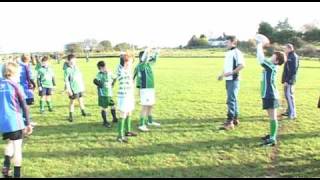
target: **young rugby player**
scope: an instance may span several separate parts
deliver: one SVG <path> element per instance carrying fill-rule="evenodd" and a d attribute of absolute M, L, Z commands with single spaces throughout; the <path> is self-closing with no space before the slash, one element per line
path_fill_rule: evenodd
<path fill-rule="evenodd" d="M 279 106 L 279 94 L 276 85 L 277 66 L 281 66 L 285 61 L 286 57 L 284 53 L 278 51 L 274 52 L 270 60 L 266 59 L 264 55 L 263 48 L 268 42 L 257 41 L 257 59 L 263 68 L 262 80 L 261 85 L 261 92 L 263 105 L 263 109 L 266 110 L 270 119 L 270 134 L 262 138 L 264 142 L 262 145 L 270 145 L 272 146 L 276 144 L 277 140 L 278 123 L 277 116 L 277 109 Z"/>
<path fill-rule="evenodd" d="M 159 127 L 161 125 L 158 123 L 153 121 L 151 110 L 155 102 L 154 78 L 154 74 L 152 68 L 152 66 L 156 61 L 159 55 L 159 51 L 158 49 L 153 52 L 152 53 L 150 49 L 146 49 L 145 51 L 141 51 L 139 54 L 139 63 L 136 67 L 134 73 L 134 79 L 136 79 L 136 87 L 141 90 L 140 91 L 140 99 L 142 107 L 139 126 L 139 130 L 142 131 L 149 131 L 149 130 L 146 125 L 155 126 Z"/>
<path fill-rule="evenodd" d="M 29 135 L 32 133 L 32 128 L 30 124 L 29 117 L 29 113 L 24 96 L 24 94 L 21 89 L 17 82 L 18 70 L 18 64 L 12 62 L 8 62 L 4 64 L 1 74 L 3 75 L 3 78 L 0 78 L 0 114 L 2 115 L 0 119 L 0 132 L 3 133 L 3 139 L 7 141 L 5 148 L 4 155 L 4 161 L 2 171 L 3 176 L 6 178 L 11 176 L 10 171 L 11 161 L 13 161 L 14 169 L 14 173 L 13 177 L 18 178 L 21 176 L 22 154 L 22 141 L 24 134 Z M 25 119 L 25 124 L 24 121 L 24 117 Z"/>
<path fill-rule="evenodd" d="M 45 109 L 45 102 L 46 102 L 50 113 L 51 111 L 52 113 L 53 109 L 51 99 L 52 92 L 55 85 L 55 81 L 54 74 L 52 68 L 49 67 L 49 60 L 47 56 L 44 56 L 41 61 L 42 66 L 38 69 L 37 78 L 37 83 L 39 91 L 40 101 L 40 113 L 43 113 Z"/>
<path fill-rule="evenodd" d="M 76 59 L 75 55 L 71 54 L 67 56 L 67 61 L 68 63 L 66 69 L 65 67 L 64 76 L 65 86 L 70 100 L 69 109 L 69 121 L 73 123 L 74 117 L 73 119 L 74 107 L 74 102 L 77 98 L 78 99 L 81 111 L 82 116 L 89 116 L 90 114 L 85 112 L 85 107 L 83 99 L 83 94 L 85 89 L 83 80 L 82 75 L 79 69 L 76 65 Z"/>
<path fill-rule="evenodd" d="M 94 84 L 97 86 L 98 94 L 98 104 L 101 108 L 101 115 L 103 120 L 103 124 L 104 126 L 109 128 L 111 126 L 107 119 L 107 108 L 110 107 L 111 109 L 111 113 L 113 118 L 113 122 L 116 123 L 117 121 L 116 115 L 115 104 L 112 98 L 112 89 L 114 78 L 112 72 L 108 70 L 104 61 L 99 61 L 97 65 L 99 71 L 94 80 Z"/>

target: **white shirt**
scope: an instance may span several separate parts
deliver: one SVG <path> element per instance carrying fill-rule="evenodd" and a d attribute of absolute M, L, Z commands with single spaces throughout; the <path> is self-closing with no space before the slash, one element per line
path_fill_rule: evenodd
<path fill-rule="evenodd" d="M 224 66 L 224 73 L 232 72 L 234 70 L 233 68 L 234 58 L 236 61 L 236 66 L 240 65 L 240 64 L 244 65 L 245 62 L 244 59 L 242 52 L 236 48 L 229 50 L 225 53 Z M 233 80 L 233 76 L 231 75 L 232 76 L 224 77 L 225 80 Z"/>

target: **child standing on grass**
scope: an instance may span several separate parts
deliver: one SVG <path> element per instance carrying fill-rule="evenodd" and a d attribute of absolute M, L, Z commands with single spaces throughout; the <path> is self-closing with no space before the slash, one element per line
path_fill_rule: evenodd
<path fill-rule="evenodd" d="M 112 89 L 114 78 L 112 73 L 108 70 L 104 61 L 99 61 L 97 65 L 99 72 L 94 80 L 94 84 L 97 86 L 98 92 L 98 104 L 101 108 L 101 114 L 103 121 L 103 125 L 108 128 L 112 127 L 111 126 L 107 119 L 107 108 L 111 106 L 111 112 L 113 119 L 113 123 L 117 122 L 115 106 L 114 107 L 115 104 L 112 98 Z"/>
<path fill-rule="evenodd" d="M 51 111 L 52 113 L 53 109 L 51 99 L 52 92 L 55 85 L 55 81 L 54 74 L 52 68 L 49 67 L 49 60 L 47 56 L 44 56 L 41 61 L 42 66 L 38 69 L 37 78 L 37 83 L 39 91 L 39 96 L 41 97 L 40 102 L 40 113 L 44 113 L 45 103 L 46 102 L 50 113 Z"/>
<path fill-rule="evenodd" d="M 153 121 L 151 110 L 155 102 L 154 78 L 153 69 L 152 71 L 152 66 L 156 61 L 158 57 L 159 53 L 158 49 L 153 52 L 152 53 L 150 49 L 146 49 L 145 51 L 141 51 L 139 54 L 139 63 L 135 69 L 134 76 L 134 80 L 136 77 L 136 87 L 141 90 L 140 91 L 140 99 L 142 107 L 139 126 L 139 130 L 144 132 L 149 130 L 146 125 L 154 126 L 159 127 L 160 125 L 161 124 Z"/>
<path fill-rule="evenodd" d="M 73 119 L 74 107 L 74 102 L 77 98 L 78 99 L 81 111 L 82 116 L 89 116 L 90 114 L 85 112 L 85 107 L 83 99 L 84 88 L 84 84 L 83 80 L 82 75 L 79 69 L 76 65 L 76 59 L 75 55 L 71 54 L 67 56 L 67 62 L 68 62 L 67 66 L 64 72 L 64 78 L 66 90 L 68 94 L 70 100 L 69 109 L 69 122 L 73 122 L 74 118 Z"/>
<path fill-rule="evenodd" d="M 127 137 L 130 136 L 137 136 L 137 134 L 133 132 L 132 131 L 132 125 L 131 118 L 132 112 L 134 109 L 134 86 L 133 79 L 131 71 L 131 69 L 133 61 L 133 55 L 129 54 L 130 53 L 120 54 L 120 63 L 117 69 L 116 74 L 116 78 L 119 82 L 118 99 L 118 109 L 120 112 L 120 116 L 118 124 L 118 135 L 117 140 L 122 143 L 122 142 L 127 143 L 128 141 Z"/>
<path fill-rule="evenodd" d="M 30 60 L 31 60 L 29 55 L 24 54 L 21 56 L 21 60 L 19 63 L 19 70 L 20 74 L 19 78 L 19 82 L 23 90 L 24 95 L 25 95 L 27 107 L 29 109 L 32 104 L 33 106 L 34 102 L 34 90 L 36 86 L 34 80 L 32 73 L 32 70 Z M 32 126 L 37 125 L 34 122 L 31 122 Z"/>
<path fill-rule="evenodd" d="M 29 122 L 29 111 L 26 104 L 23 93 L 16 82 L 18 74 L 18 64 L 11 62 L 6 62 L 1 72 L 4 78 L 0 78 L 0 114 L 2 115 L 0 119 L 0 131 L 3 135 L 3 140 L 7 140 L 7 144 L 5 146 L 4 161 L 2 171 L 3 176 L 6 178 L 11 177 L 10 172 L 11 161 L 13 161 L 14 167 L 14 173 L 13 177 L 18 178 L 21 176 L 22 150 L 22 141 L 24 134 L 29 135 L 32 133 L 32 128 Z M 24 115 L 26 120 L 24 124 L 23 116 Z"/>
<path fill-rule="evenodd" d="M 275 81 L 276 81 L 277 70 L 277 66 L 281 66 L 285 62 L 286 58 L 285 54 L 281 52 L 277 51 L 272 54 L 271 60 L 267 60 L 264 55 L 263 48 L 265 44 L 261 42 L 257 41 L 257 59 L 263 68 L 262 80 L 261 85 L 261 92 L 263 105 L 263 109 L 267 110 L 268 115 L 270 119 L 270 134 L 262 138 L 263 142 L 262 145 L 273 146 L 276 144 L 277 140 L 278 123 L 277 116 L 277 109 L 279 106 L 279 96 Z"/>

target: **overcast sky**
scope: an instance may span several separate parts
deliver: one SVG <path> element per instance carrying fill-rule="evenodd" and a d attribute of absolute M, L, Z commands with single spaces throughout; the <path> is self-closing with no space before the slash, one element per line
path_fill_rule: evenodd
<path fill-rule="evenodd" d="M 235 2 L 219 3 L 215 2 L 211 3 L 151 3 L 131 3 L 125 2 L 115 3 L 37 3 L 4 3 L 0 2 L 0 52 L 10 52 L 49 51 L 62 50 L 66 43 L 77 41 L 82 41 L 87 38 L 93 38 L 99 41 L 104 39 L 109 40 L 114 44 L 122 42 L 128 42 L 136 44 L 140 46 L 147 45 L 167 46 L 174 47 L 186 44 L 193 34 L 199 35 L 202 33 L 213 36 L 219 36 L 224 32 L 235 35 L 244 40 L 253 37 L 257 30 L 258 24 L 262 21 L 266 21 L 275 26 L 278 21 L 288 17 L 289 23 L 299 30 L 305 24 L 320 21 L 320 3 L 233 3 Z"/>

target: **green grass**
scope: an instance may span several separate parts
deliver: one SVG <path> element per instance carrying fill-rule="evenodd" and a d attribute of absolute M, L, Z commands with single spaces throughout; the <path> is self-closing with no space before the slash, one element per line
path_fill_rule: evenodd
<path fill-rule="evenodd" d="M 85 119 L 80 116 L 80 111 L 76 109 L 77 116 L 75 122 L 71 123 L 67 122 L 68 108 L 68 98 L 63 94 L 62 65 L 53 64 L 55 71 L 58 85 L 53 98 L 55 112 L 38 115 L 38 101 L 32 109 L 33 119 L 39 124 L 35 129 L 33 135 L 25 140 L 23 156 L 23 176 L 28 177 L 267 177 L 271 176 L 292 177 L 315 177 L 320 175 L 320 162 L 319 111 L 316 107 L 320 88 L 320 63 L 312 61 L 301 61 L 301 65 L 296 92 L 297 109 L 299 117 L 296 122 L 280 121 L 281 129 L 279 147 L 275 149 L 270 147 L 259 147 L 259 137 L 268 132 L 269 125 L 266 113 L 262 111 L 259 87 L 261 69 L 254 58 L 246 59 L 247 66 L 242 72 L 242 78 L 240 94 L 241 124 L 235 131 L 226 132 L 219 130 L 220 125 L 224 120 L 226 113 L 226 95 L 224 82 L 218 82 L 216 78 L 223 65 L 223 59 L 199 58 L 176 59 L 172 58 L 160 58 L 154 69 L 155 73 L 157 101 L 154 110 L 154 118 L 162 124 L 161 128 L 152 128 L 151 132 L 141 133 L 135 138 L 131 138 L 129 144 L 121 144 L 115 141 L 117 133 L 115 127 L 108 129 L 102 128 L 95 86 L 91 83 L 96 74 L 96 60 L 89 63 L 79 62 L 79 67 L 83 72 L 87 89 L 85 98 L 87 109 L 94 115 Z M 133 122 L 136 131 L 140 109 L 136 90 L 136 108 L 133 115 Z M 107 64 L 113 71 L 118 63 L 118 59 L 108 59 Z M 116 95 L 117 85 L 113 91 Z M 3 141 L 0 148 L 3 149 Z M 270 157 L 275 155 L 275 159 Z"/>

